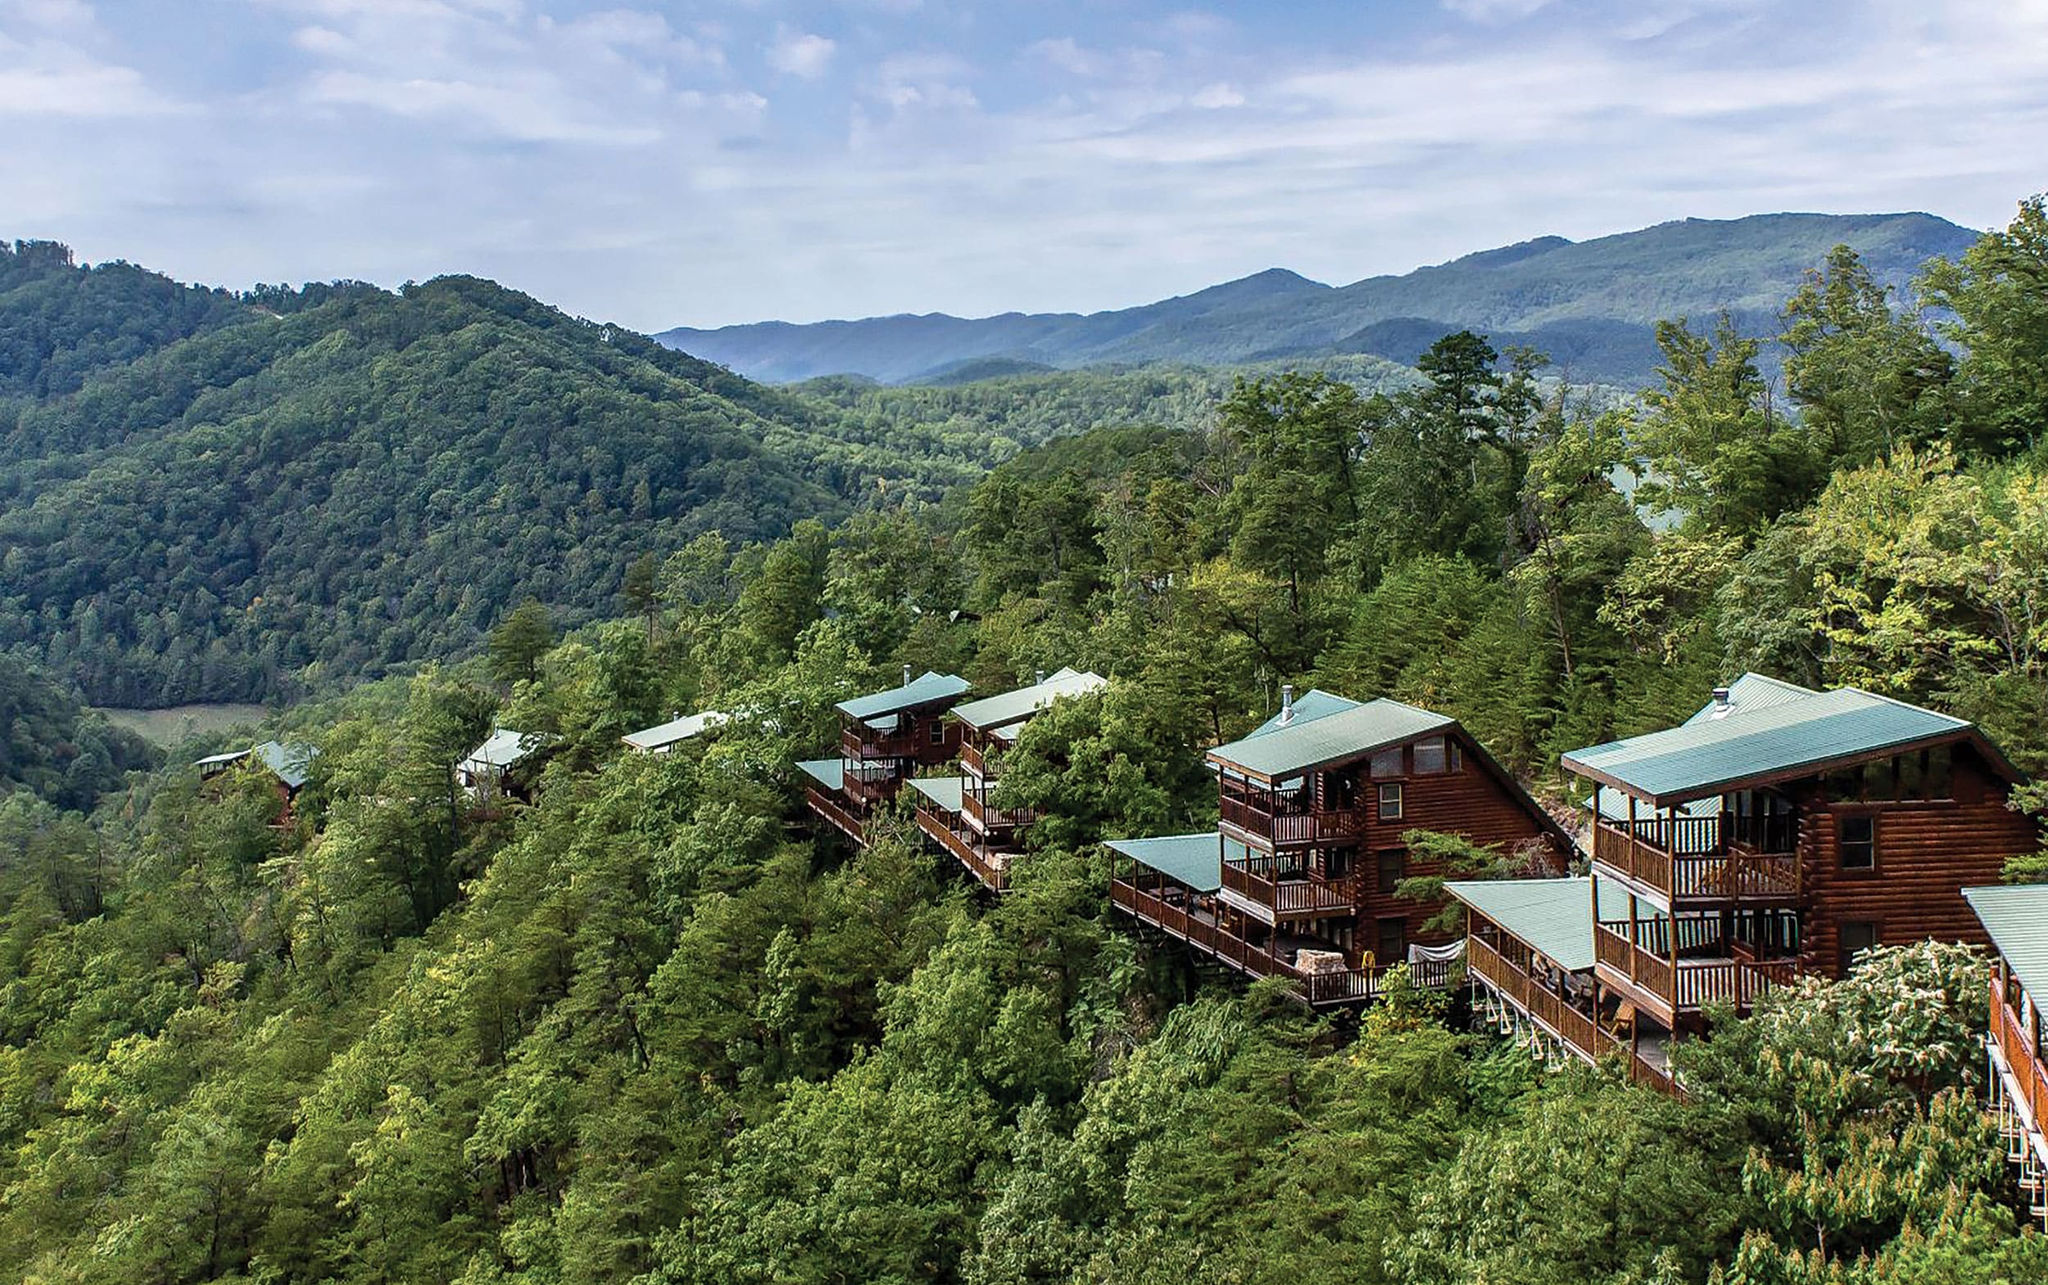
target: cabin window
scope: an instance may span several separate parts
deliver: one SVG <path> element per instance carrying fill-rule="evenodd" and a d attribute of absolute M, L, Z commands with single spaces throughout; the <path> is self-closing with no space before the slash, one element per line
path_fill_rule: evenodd
<path fill-rule="evenodd" d="M 1839 928 L 1840 971 L 1845 975 L 1853 970 L 1856 955 L 1862 951 L 1875 947 L 1878 943 L 1878 925 L 1872 921 L 1844 921 Z"/>
<path fill-rule="evenodd" d="M 1398 850 L 1380 852 L 1377 857 L 1377 891 L 1383 895 L 1395 894 L 1399 884 L 1406 876 L 1405 852 Z"/>
<path fill-rule="evenodd" d="M 1398 783 L 1382 783 L 1378 789 L 1378 813 L 1380 821 L 1394 821 L 1401 820 L 1403 816 L 1403 786 Z"/>
<path fill-rule="evenodd" d="M 1413 748 L 1413 772 L 1418 775 L 1441 774 L 1448 770 L 1448 753 L 1446 737 L 1436 736 L 1415 741 Z"/>
<path fill-rule="evenodd" d="M 1339 848 L 1327 852 L 1323 857 L 1324 877 L 1333 880 L 1345 878 L 1350 872 L 1350 853 L 1348 849 Z"/>
<path fill-rule="evenodd" d="M 1407 948 L 1406 917 L 1383 917 L 1377 920 L 1377 941 L 1376 956 L 1378 964 L 1385 966 L 1405 961 Z"/>
<path fill-rule="evenodd" d="M 1890 758 L 1878 758 L 1866 762 L 1863 766 L 1861 798 L 1874 801 L 1887 801 L 1899 797 L 1898 792 L 1894 760 Z"/>
<path fill-rule="evenodd" d="M 1369 770 L 1373 777 L 1395 777 L 1403 775 L 1403 749 L 1398 746 L 1380 751 L 1372 756 Z"/>
<path fill-rule="evenodd" d="M 1845 870 L 1875 870 L 1877 854 L 1877 819 L 1875 814 L 1863 813 L 1838 817 L 1838 855 L 1841 868 Z"/>
<path fill-rule="evenodd" d="M 946 728 L 943 720 L 935 720 L 930 726 L 929 730 L 930 744 L 934 746 L 940 746 L 944 744 L 946 736 Z"/>
<path fill-rule="evenodd" d="M 1932 799 L 1949 799 L 1953 797 L 1953 763 L 1951 746 L 1942 745 L 1931 747 L 1925 751 L 1925 797 Z"/>

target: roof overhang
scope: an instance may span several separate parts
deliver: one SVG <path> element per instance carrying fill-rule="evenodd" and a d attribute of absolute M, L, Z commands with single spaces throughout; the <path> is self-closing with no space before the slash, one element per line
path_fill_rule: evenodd
<path fill-rule="evenodd" d="M 1737 790 L 1772 786 L 1819 775 L 1880 757 L 1962 742 L 1970 742 L 2000 776 L 2013 783 L 2024 781 L 2026 776 L 1977 728 L 1967 725 L 1943 733 L 1863 748 L 1854 752 L 1753 773 L 1739 774 L 1657 790 L 1636 784 L 1619 775 L 1588 765 L 1568 752 L 1560 758 L 1560 766 L 1574 775 L 1617 790 L 1660 808 L 1676 806 Z"/>

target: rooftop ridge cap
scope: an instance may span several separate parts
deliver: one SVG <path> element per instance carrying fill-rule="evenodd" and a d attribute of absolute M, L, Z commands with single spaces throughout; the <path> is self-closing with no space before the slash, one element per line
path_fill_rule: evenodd
<path fill-rule="evenodd" d="M 1850 692 L 1905 709 L 1934 716 L 1954 723 L 1960 729 L 1968 729 L 1977 726 L 1972 722 L 1944 712 L 1903 700 L 1857 687 L 1843 687 L 1832 690 L 1839 692 Z"/>

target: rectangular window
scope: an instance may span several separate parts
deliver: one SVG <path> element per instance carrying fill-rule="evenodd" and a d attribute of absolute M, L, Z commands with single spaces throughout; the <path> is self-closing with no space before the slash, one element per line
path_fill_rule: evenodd
<path fill-rule="evenodd" d="M 1878 758 L 1866 762 L 1863 767 L 1862 798 L 1873 801 L 1886 801 L 1898 798 L 1894 762 L 1891 758 Z"/>
<path fill-rule="evenodd" d="M 1394 895 L 1399 884 L 1406 876 L 1405 852 L 1398 850 L 1379 852 L 1377 859 L 1377 891 L 1383 895 Z"/>
<path fill-rule="evenodd" d="M 1445 737 L 1437 736 L 1417 740 L 1413 746 L 1413 772 L 1417 775 L 1441 774 L 1447 770 L 1447 743 Z"/>
<path fill-rule="evenodd" d="M 1375 778 L 1396 777 L 1403 775 L 1403 749 L 1399 746 L 1379 751 L 1372 756 L 1370 763 L 1370 774 Z"/>
<path fill-rule="evenodd" d="M 1934 799 L 1948 799 L 1953 797 L 1953 772 L 1952 749 L 1947 745 L 1939 745 L 1927 749 L 1926 774 L 1927 797 Z"/>
<path fill-rule="evenodd" d="M 1876 946 L 1878 942 L 1878 929 L 1876 923 L 1869 921 L 1845 921 L 1840 925 L 1838 938 L 1840 950 L 1840 971 L 1845 975 L 1853 970 L 1856 955 L 1862 951 Z"/>
<path fill-rule="evenodd" d="M 1403 786 L 1398 783 L 1383 783 L 1378 788 L 1378 816 L 1381 821 L 1394 821 L 1401 820 L 1403 816 Z"/>
<path fill-rule="evenodd" d="M 934 746 L 940 746 L 945 743 L 946 735 L 946 726 L 943 720 L 935 720 L 930 726 L 930 744 Z"/>
<path fill-rule="evenodd" d="M 1376 953 L 1377 961 L 1382 967 L 1406 961 L 1406 921 L 1404 917 L 1384 917 L 1377 920 L 1377 944 Z"/>
<path fill-rule="evenodd" d="M 1840 816 L 1837 822 L 1838 854 L 1842 870 L 1857 871 L 1875 870 L 1877 854 L 1876 818 L 1874 814 L 1865 813 Z"/>

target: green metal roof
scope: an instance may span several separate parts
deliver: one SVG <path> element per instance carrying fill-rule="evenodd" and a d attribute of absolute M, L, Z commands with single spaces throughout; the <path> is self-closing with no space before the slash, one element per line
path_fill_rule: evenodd
<path fill-rule="evenodd" d="M 1973 731 L 1969 722 L 1855 689 L 1846 688 L 1729 713 L 1658 732 L 1570 752 L 1561 758 L 1565 769 L 1629 791 L 1660 805 L 1690 801 L 1753 781 L 1777 779 L 1826 764 L 1869 757 L 1896 746 Z"/>
<path fill-rule="evenodd" d="M 1130 857 L 1193 890 L 1201 892 L 1217 892 L 1221 885 L 1221 848 L 1219 835 L 1215 830 L 1201 833 L 1150 838 L 1107 841 L 1106 847 Z"/>
<path fill-rule="evenodd" d="M 1784 704 L 1821 694 L 1812 689 L 1752 672 L 1746 672 L 1729 684 L 1729 712 L 1743 712 Z M 1713 720 L 1717 709 L 1721 708 L 1718 701 L 1711 700 L 1687 720 L 1687 726 Z"/>
<path fill-rule="evenodd" d="M 1967 900 L 2037 1008 L 2048 1013 L 2048 884 L 1998 885 L 1962 889 L 1962 896 Z"/>
<path fill-rule="evenodd" d="M 251 753 L 290 790 L 300 789 L 310 777 L 310 762 L 318 755 L 318 749 L 309 745 L 295 743 L 288 745 L 273 740 L 254 746 Z"/>
<path fill-rule="evenodd" d="M 1360 702 L 1318 689 L 1312 689 L 1295 699 L 1291 719 L 1284 725 L 1291 727 L 1359 707 Z M 1246 739 L 1263 735 L 1280 728 L 1284 712 L 1275 714 L 1247 735 Z"/>
<path fill-rule="evenodd" d="M 971 684 L 963 677 L 928 672 L 904 685 L 886 691 L 869 694 L 838 703 L 835 708 L 849 717 L 864 720 L 954 698 L 971 689 Z"/>
<path fill-rule="evenodd" d="M 1454 725 L 1451 718 L 1385 698 L 1258 733 L 1210 751 L 1209 758 L 1248 773 L 1270 779 L 1283 779 L 1326 764 L 1355 758 Z"/>
<path fill-rule="evenodd" d="M 1094 673 L 1063 669 L 1033 685 L 959 705 L 950 711 L 953 717 L 970 726 L 985 730 L 1016 723 L 1047 707 L 1058 697 L 1082 694 L 1106 686 L 1107 680 Z"/>
<path fill-rule="evenodd" d="M 626 734 L 621 740 L 639 750 L 659 749 L 694 737 L 711 728 L 719 726 L 729 721 L 730 716 L 722 711 L 710 710 L 679 717 L 656 726 Z"/>
<path fill-rule="evenodd" d="M 1444 890 L 1568 972 L 1581 972 L 1595 967 L 1592 879 L 1573 878 L 1445 882 Z M 1619 888 L 1601 881 L 1599 888 L 1605 918 L 1626 918 L 1625 902 Z"/>
<path fill-rule="evenodd" d="M 958 813 L 962 808 L 962 798 L 963 778 L 958 776 L 946 777 L 914 778 L 908 782 L 911 787 L 932 800 L 938 806 L 944 810 Z"/>
<path fill-rule="evenodd" d="M 843 788 L 843 760 L 836 758 L 797 762 L 796 766 L 832 792 L 840 792 Z"/>

